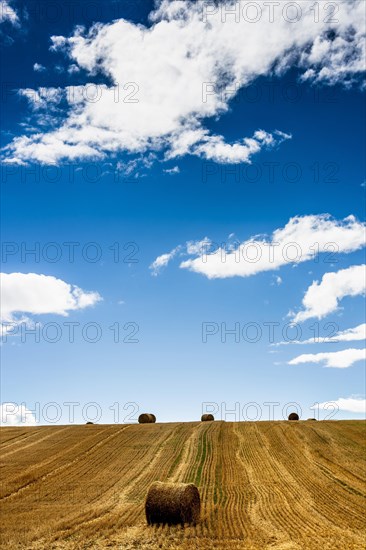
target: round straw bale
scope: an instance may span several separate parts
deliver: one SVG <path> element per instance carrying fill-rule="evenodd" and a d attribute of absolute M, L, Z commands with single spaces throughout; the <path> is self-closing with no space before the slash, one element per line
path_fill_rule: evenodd
<path fill-rule="evenodd" d="M 315 418 L 309 418 L 306 420 L 311 421 L 317 421 L 317 419 Z"/>
<path fill-rule="evenodd" d="M 156 418 L 154 414 L 146 413 L 141 413 L 138 419 L 139 424 L 140 423 L 154 423 L 156 422 Z"/>
<path fill-rule="evenodd" d="M 290 413 L 289 417 L 288 415 L 288 420 L 293 421 L 299 420 L 299 416 L 298 414 L 293 412 L 294 413 Z"/>
<path fill-rule="evenodd" d="M 211 414 L 204 414 L 201 416 L 201 420 L 202 422 L 207 421 L 214 421 L 214 416 Z"/>
<path fill-rule="evenodd" d="M 198 489 L 194 484 L 153 482 L 148 491 L 145 504 L 145 512 L 148 525 L 155 524 L 167 524 L 169 525 L 190 523 L 197 524 L 200 514 L 200 497 Z"/>
<path fill-rule="evenodd" d="M 93 422 L 89 421 L 85 423 L 87 424 L 85 425 L 90 425 L 95 424 Z"/>

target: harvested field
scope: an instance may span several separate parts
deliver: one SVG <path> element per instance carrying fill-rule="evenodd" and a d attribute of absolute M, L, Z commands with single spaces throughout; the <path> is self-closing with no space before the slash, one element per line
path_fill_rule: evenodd
<path fill-rule="evenodd" d="M 364 550 L 366 538 L 365 504 L 366 486 L 365 440 L 366 421 L 286 422 L 217 422 L 207 422 L 136 425 L 107 425 L 1 428 L 1 505 L 0 548 L 37 549 L 161 549 L 272 550 Z M 153 481 L 167 481 L 175 483 L 194 483 L 199 489 L 201 497 L 201 520 L 196 526 L 147 526 L 144 507 L 147 490 Z"/>

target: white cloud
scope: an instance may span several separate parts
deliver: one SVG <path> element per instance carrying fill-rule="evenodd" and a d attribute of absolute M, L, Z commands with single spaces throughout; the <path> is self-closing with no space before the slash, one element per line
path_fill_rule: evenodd
<path fill-rule="evenodd" d="M 174 167 L 169 169 L 165 169 L 164 172 L 171 175 L 178 174 L 180 173 L 180 170 L 178 166 L 174 166 Z"/>
<path fill-rule="evenodd" d="M 168 264 L 172 260 L 177 256 L 182 256 L 187 254 L 192 255 L 200 254 L 204 252 L 209 249 L 212 243 L 207 237 L 205 239 L 197 241 L 188 241 L 183 245 L 179 245 L 173 249 L 168 253 L 163 254 L 157 257 L 152 263 L 149 267 L 152 271 L 152 275 L 157 276 Z"/>
<path fill-rule="evenodd" d="M 355 341 L 366 340 L 366 322 L 355 327 L 347 329 L 342 331 L 338 331 L 334 336 L 321 338 L 312 338 L 305 340 L 300 340 L 284 341 L 273 344 L 270 345 L 275 346 L 294 344 L 300 345 L 305 344 L 327 343 L 331 343 Z"/>
<path fill-rule="evenodd" d="M 303 354 L 291 360 L 288 364 L 293 365 L 308 363 L 322 363 L 325 367 L 338 368 L 348 368 L 358 361 L 366 359 L 366 349 L 359 349 L 351 348 L 345 350 L 334 352 L 328 352 L 313 354 Z"/>
<path fill-rule="evenodd" d="M 186 244 L 186 250 L 187 254 L 192 255 L 196 255 L 201 254 L 208 250 L 211 246 L 212 244 L 211 240 L 206 237 L 204 239 L 196 241 L 188 241 Z"/>
<path fill-rule="evenodd" d="M 145 175 L 141 170 L 150 168 L 157 157 L 152 153 L 150 153 L 146 155 L 141 155 L 137 158 L 126 162 L 118 161 L 116 165 L 116 170 L 121 173 L 125 177 L 129 179 L 134 179 L 144 177 Z"/>
<path fill-rule="evenodd" d="M 179 247 L 174 248 L 171 252 L 163 254 L 157 257 L 152 264 L 148 267 L 152 270 L 152 275 L 157 276 L 163 268 L 165 268 L 168 264 L 178 253 L 181 249 L 180 245 Z"/>
<path fill-rule="evenodd" d="M 19 21 L 19 20 L 18 16 L 16 12 L 10 5 L 6 0 L 1 0 L 0 3 L 0 23 L 7 21 L 13 24 L 13 25 L 17 25 Z"/>
<path fill-rule="evenodd" d="M 365 246 L 364 234 L 366 225 L 356 220 L 354 216 L 350 216 L 340 221 L 332 219 L 330 215 L 313 215 L 291 218 L 285 227 L 275 230 L 270 237 L 252 237 L 241 243 L 233 250 L 231 245 L 224 247 L 220 245 L 214 253 L 202 253 L 196 258 L 186 260 L 181 263 L 179 267 L 204 275 L 210 279 L 217 278 L 225 278 L 237 276 L 244 277 L 267 271 L 271 271 L 289 264 L 297 264 L 311 259 L 319 253 L 333 251 L 346 253 L 354 251 Z"/>
<path fill-rule="evenodd" d="M 65 47 L 66 47 L 67 43 L 67 38 L 66 38 L 62 36 L 51 36 L 52 44 L 50 48 L 51 51 L 57 51 Z"/>
<path fill-rule="evenodd" d="M 303 52 L 301 59 L 304 66 L 311 66 L 305 72 L 302 77 L 303 80 L 309 80 L 317 82 L 325 82 L 333 84 L 341 80 L 347 84 L 352 82 L 353 75 L 360 74 L 365 70 L 365 58 L 364 53 L 365 49 L 364 34 L 359 26 L 355 34 L 345 32 L 341 35 L 334 37 L 330 35 L 317 36 L 309 52 Z"/>
<path fill-rule="evenodd" d="M 36 425 L 36 420 L 34 414 L 29 410 L 28 410 L 24 404 L 17 404 L 8 402 L 0 404 L 0 425 L 4 427 L 9 426 L 32 426 Z"/>
<path fill-rule="evenodd" d="M 304 310 L 297 313 L 294 317 L 294 322 L 301 322 L 314 317 L 320 319 L 337 310 L 339 302 L 345 297 L 363 295 L 366 293 L 366 265 L 358 265 L 334 272 L 324 274 L 320 283 L 316 281 L 308 288 L 302 301 Z"/>
<path fill-rule="evenodd" d="M 78 73 L 80 72 L 80 68 L 75 64 L 72 64 L 68 67 L 67 71 L 69 74 L 73 74 Z"/>
<path fill-rule="evenodd" d="M 230 100 L 234 98 L 240 88 L 248 85 L 258 77 L 275 73 L 279 74 L 293 67 L 300 67 L 306 79 L 320 80 L 330 83 L 347 82 L 359 74 L 363 61 L 364 7 L 363 0 L 345 1 L 339 3 L 338 23 L 333 23 L 329 17 L 321 17 L 319 22 L 315 21 L 311 3 L 301 3 L 302 13 L 297 22 L 286 20 L 279 8 L 272 23 L 269 3 L 263 6 L 260 20 L 254 24 L 242 15 L 246 2 L 227 1 L 224 7 L 236 6 L 239 10 L 239 22 L 229 15 L 223 23 L 221 8 L 208 17 L 204 17 L 208 2 L 184 2 L 178 0 L 161 1 L 156 11 L 151 14 L 149 27 L 119 19 L 107 24 L 99 23 L 87 31 L 78 26 L 71 37 L 52 36 L 52 49 L 64 51 L 73 66 L 88 72 L 90 76 L 85 85 L 91 85 L 96 74 L 104 74 L 112 84 L 99 86 L 100 96 L 97 101 L 83 97 L 78 103 L 69 99 L 68 109 L 57 129 L 17 138 L 5 149 L 5 155 L 14 162 L 38 161 L 42 163 L 60 162 L 66 159 L 98 158 L 123 152 L 133 153 L 162 152 L 167 159 L 189 154 L 225 163 L 250 162 L 253 155 L 288 138 L 287 134 L 268 129 L 256 131 L 252 137 L 236 138 L 229 144 L 223 136 L 210 134 L 202 122 L 208 117 L 217 117 L 228 111 Z"/>
<path fill-rule="evenodd" d="M 46 67 L 43 65 L 38 63 L 34 63 L 33 68 L 34 71 L 37 72 L 42 72 L 46 71 Z"/>
<path fill-rule="evenodd" d="M 36 111 L 54 109 L 58 105 L 59 105 L 63 98 L 65 98 L 65 91 L 61 88 L 45 87 L 41 87 L 36 90 L 29 88 L 24 88 L 19 90 L 18 93 L 21 96 L 27 99 L 32 110 Z"/>
<path fill-rule="evenodd" d="M 35 324 L 29 317 L 22 314 L 18 314 L 17 316 L 8 316 L 6 317 L 0 316 L 0 339 L 1 337 L 0 345 L 8 341 L 8 336 L 13 336 L 18 333 L 19 327 L 23 327 L 23 329 L 31 330 L 35 330 L 36 327 Z"/>
<path fill-rule="evenodd" d="M 355 327 L 347 329 L 343 331 L 338 332 L 335 336 L 329 338 L 325 338 L 323 341 L 328 342 L 351 341 L 366 340 L 366 322 Z"/>
<path fill-rule="evenodd" d="M 60 279 L 50 276 L 32 273 L 1 273 L 1 320 L 3 323 L 10 322 L 14 322 L 18 323 L 24 320 L 23 313 L 35 315 L 46 314 L 55 314 L 64 316 L 68 315 L 70 311 L 83 309 L 87 307 L 93 306 L 103 298 L 96 292 L 88 292 L 83 290 L 77 286 L 69 284 Z"/>
<path fill-rule="evenodd" d="M 362 398 L 354 397 L 347 398 L 340 398 L 334 401 L 330 401 L 317 404 L 309 408 L 314 409 L 329 410 L 329 408 L 338 407 L 339 410 L 347 411 L 357 413 L 366 413 L 366 399 Z"/>
<path fill-rule="evenodd" d="M 249 163 L 252 155 L 259 152 L 265 146 L 273 146 L 282 143 L 284 140 L 291 139 L 291 135 L 276 131 L 272 134 L 261 130 L 257 130 L 252 138 L 244 138 L 241 142 L 237 142 L 233 144 L 227 144 L 222 136 L 210 136 L 202 143 L 194 147 L 193 151 L 200 156 L 209 160 L 212 160 L 218 163 L 227 163 L 232 164 L 245 162 Z"/>
<path fill-rule="evenodd" d="M 258 129 L 251 138 L 245 138 L 232 144 L 226 143 L 224 137 L 220 135 L 208 135 L 208 131 L 198 130 L 193 131 L 189 130 L 186 132 L 180 132 L 174 139 L 167 157 L 169 159 L 190 153 L 215 162 L 225 164 L 250 163 L 251 156 L 261 151 L 262 147 L 273 147 L 280 144 L 284 141 L 292 138 L 292 136 L 276 130 L 272 134 Z"/>

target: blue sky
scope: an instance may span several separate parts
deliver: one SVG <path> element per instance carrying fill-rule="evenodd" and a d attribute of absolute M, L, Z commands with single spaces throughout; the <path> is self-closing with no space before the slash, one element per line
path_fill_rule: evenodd
<path fill-rule="evenodd" d="M 1 403 L 15 403 L 13 422 L 18 422 L 21 402 L 41 424 L 47 423 L 47 403 L 58 403 L 59 423 L 69 423 L 67 402 L 75 402 L 75 422 L 85 422 L 88 402 L 98 403 L 102 423 L 113 422 L 113 404 L 120 403 L 119 422 L 130 420 L 127 414 L 152 410 L 160 421 L 198 420 L 204 403 L 217 403 L 216 418 L 221 418 L 239 402 L 240 420 L 255 418 L 254 401 L 262 410 L 261 420 L 269 419 L 267 402 L 277 402 L 274 418 L 282 418 L 287 403 L 298 403 L 304 419 L 315 414 L 309 407 L 321 402 L 320 419 L 327 415 L 325 402 L 337 403 L 334 419 L 361 418 L 365 399 L 364 348 L 364 270 L 351 268 L 364 265 L 365 209 L 364 123 L 365 113 L 361 50 L 363 37 L 357 12 L 361 4 L 340 3 L 338 23 L 313 23 L 304 6 L 299 21 L 288 23 L 281 12 L 268 27 L 265 10 L 256 24 L 246 21 L 241 11 L 237 22 L 208 10 L 208 5 L 167 3 L 154 6 L 152 2 L 94 2 L 89 11 L 75 1 L 73 14 L 56 1 L 57 15 L 13 1 L 1 24 L 3 97 L 1 190 L 2 218 L 3 323 Z M 301 250 L 301 261 L 282 260 L 277 251 L 272 266 L 268 261 L 249 262 L 242 250 L 253 239 L 264 257 L 268 243 L 279 242 L 278 251 L 294 241 Z M 127 82 L 137 84 L 136 103 L 114 102 L 108 95 L 115 85 Z M 91 84 L 102 96 L 99 101 L 68 102 L 70 87 L 78 94 Z M 281 344 L 287 325 L 294 322 L 302 344 Z M 323 338 L 339 334 L 338 342 L 314 341 L 314 330 Z M 214 92 L 202 99 L 204 82 L 213 82 Z M 249 35 L 238 45 L 234 35 L 244 28 Z M 69 342 L 69 323 L 76 323 L 74 342 Z M 37 323 L 39 338 L 24 332 Z M 268 323 L 275 323 L 274 342 L 270 341 Z M 240 334 L 223 337 L 226 328 L 240 330 Z M 90 343 L 96 324 L 101 339 Z M 110 326 L 121 329 L 118 344 Z M 217 249 L 225 242 L 226 262 Z M 321 254 L 308 252 L 319 241 Z M 69 257 L 70 243 L 74 243 L 74 260 Z M 288 328 L 289 338 L 296 338 L 295 329 Z M 60 339 L 51 343 L 57 329 Z M 240 251 L 238 264 L 232 258 Z"/>

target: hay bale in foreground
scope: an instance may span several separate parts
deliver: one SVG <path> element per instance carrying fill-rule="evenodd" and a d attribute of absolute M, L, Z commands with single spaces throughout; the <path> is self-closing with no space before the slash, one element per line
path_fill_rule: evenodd
<path fill-rule="evenodd" d="M 201 416 L 201 420 L 202 422 L 207 421 L 214 421 L 214 416 L 211 414 L 204 414 Z"/>
<path fill-rule="evenodd" d="M 154 414 L 146 413 L 141 413 L 138 419 L 139 424 L 140 423 L 154 423 L 156 422 L 156 418 Z"/>
<path fill-rule="evenodd" d="M 198 522 L 200 514 L 200 497 L 198 489 L 194 484 L 153 482 L 148 491 L 145 503 L 145 512 L 148 525 L 155 524 L 165 524 L 172 525 L 189 523 L 195 524 Z"/>
<path fill-rule="evenodd" d="M 299 417 L 297 413 L 292 413 L 288 416 L 288 420 L 291 421 L 295 421 L 299 420 Z"/>

